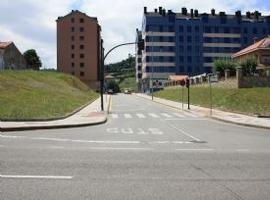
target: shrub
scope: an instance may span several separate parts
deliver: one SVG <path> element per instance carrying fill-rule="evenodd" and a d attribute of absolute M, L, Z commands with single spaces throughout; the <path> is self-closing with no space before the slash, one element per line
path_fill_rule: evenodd
<path fill-rule="evenodd" d="M 227 69 L 231 71 L 229 72 L 235 73 L 236 69 L 237 63 L 231 59 L 218 59 L 214 61 L 214 63 L 215 71 L 220 73 L 221 76 L 224 76 L 224 71 Z"/>
<path fill-rule="evenodd" d="M 253 57 L 249 57 L 251 58 L 248 58 L 241 62 L 240 65 L 241 66 L 243 71 L 243 75 L 247 76 L 248 75 L 254 75 L 254 74 L 256 70 L 257 64 L 257 60 Z"/>

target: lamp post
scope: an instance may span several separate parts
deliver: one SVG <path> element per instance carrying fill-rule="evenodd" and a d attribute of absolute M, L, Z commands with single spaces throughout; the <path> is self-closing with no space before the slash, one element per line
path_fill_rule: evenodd
<path fill-rule="evenodd" d="M 110 53 L 115 49 L 122 46 L 129 45 L 137 44 L 138 43 L 140 45 L 144 45 L 144 40 L 140 40 L 142 41 L 135 42 L 123 43 L 115 46 L 108 51 L 104 57 L 104 49 L 102 48 L 101 58 L 100 73 L 100 87 L 101 103 L 101 110 L 104 111 L 103 97 L 104 81 L 104 72 L 105 72 L 104 68 L 105 68 L 104 66 L 105 60 Z"/>

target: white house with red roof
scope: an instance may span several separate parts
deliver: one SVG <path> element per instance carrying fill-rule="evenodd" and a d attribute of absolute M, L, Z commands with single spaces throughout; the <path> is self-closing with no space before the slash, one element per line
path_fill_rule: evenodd
<path fill-rule="evenodd" d="M 26 62 L 23 56 L 13 42 L 1 42 L 0 40 L 0 70 L 7 69 L 25 69 L 26 67 Z"/>

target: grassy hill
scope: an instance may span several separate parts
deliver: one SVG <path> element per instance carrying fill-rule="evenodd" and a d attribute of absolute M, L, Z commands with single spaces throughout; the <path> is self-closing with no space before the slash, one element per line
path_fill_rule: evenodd
<path fill-rule="evenodd" d="M 137 89 L 136 79 L 135 70 L 135 58 L 131 56 L 128 57 L 128 58 L 119 62 L 107 65 L 108 73 L 109 73 L 115 77 L 119 84 L 120 88 L 120 90 L 123 90 L 125 88 L 129 88 L 134 91 L 138 90 Z"/>
<path fill-rule="evenodd" d="M 0 71 L 0 119 L 45 119 L 65 116 L 86 103 L 92 101 L 98 97 L 98 95 L 90 89 L 78 79 L 72 76 L 56 72 L 36 71 Z"/>
<path fill-rule="evenodd" d="M 215 87 L 214 85 L 212 92 L 213 107 L 223 110 L 251 115 L 263 115 L 270 116 L 270 88 L 254 88 L 240 89 L 228 87 L 220 87 L 223 85 L 218 85 Z M 210 106 L 209 90 L 209 86 L 205 85 L 203 86 L 192 86 L 190 89 L 190 96 L 191 104 L 206 107 Z M 182 89 L 178 88 L 169 88 L 155 93 L 155 96 L 175 101 L 181 102 L 182 93 Z M 185 87 L 184 92 L 184 102 L 187 102 L 187 90 Z"/>

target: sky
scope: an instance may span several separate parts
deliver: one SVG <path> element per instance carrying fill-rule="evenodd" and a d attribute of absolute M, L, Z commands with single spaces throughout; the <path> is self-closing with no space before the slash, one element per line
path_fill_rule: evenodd
<path fill-rule="evenodd" d="M 161 6 L 168 10 L 170 9 L 175 12 L 180 12 L 182 7 L 189 9 L 198 9 L 200 13 L 205 12 L 209 13 L 212 8 L 215 8 L 217 12 L 222 11 L 229 13 L 233 13 L 237 10 L 241 10 L 242 12 L 259 10 L 264 15 L 270 15 L 270 0 L 178 0 L 157 0 L 153 1 L 147 0 L 0 0 L 0 41 L 13 41 L 22 53 L 28 49 L 35 49 L 40 57 L 43 64 L 43 68 L 56 68 L 56 19 L 60 16 L 64 16 L 72 10 L 79 10 L 92 17 L 97 17 L 102 29 L 102 36 L 104 40 L 104 47 L 106 52 L 115 45 L 126 42 L 131 42 L 135 41 L 136 28 L 141 28 L 143 12 L 143 7 L 147 5 L 149 12 Z M 108 57 L 105 63 L 111 63 L 123 60 L 128 57 L 128 54 L 135 54 L 135 46 L 126 46 L 113 51 Z"/>

